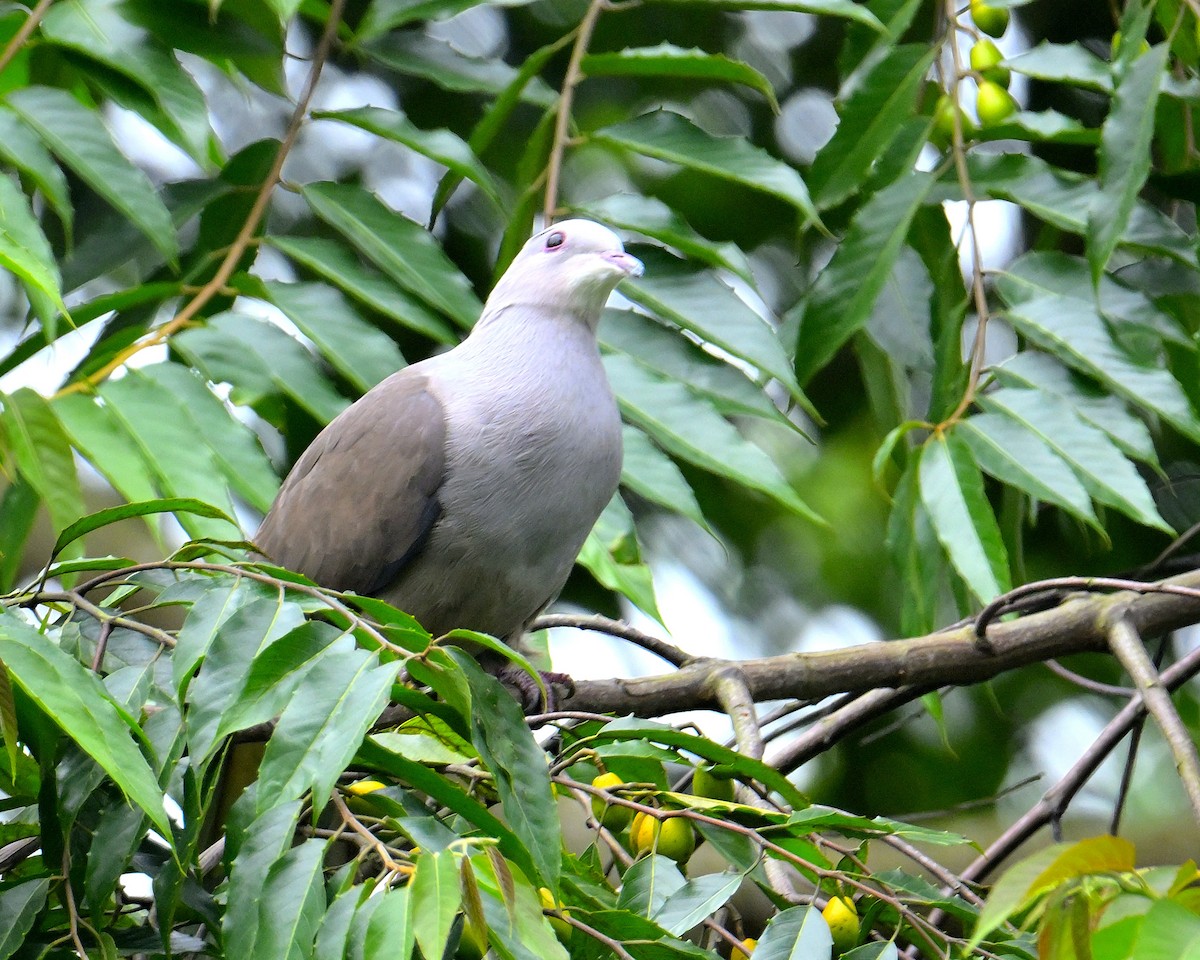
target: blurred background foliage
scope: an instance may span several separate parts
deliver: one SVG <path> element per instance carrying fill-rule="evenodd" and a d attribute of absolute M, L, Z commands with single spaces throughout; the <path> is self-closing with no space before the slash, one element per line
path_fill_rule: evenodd
<path fill-rule="evenodd" d="M 649 270 L 619 298 L 601 336 L 631 432 L 623 499 L 605 515 L 563 600 L 610 613 L 660 612 L 684 648 L 730 656 L 755 656 L 927 632 L 1015 583 L 1055 574 L 1116 572 L 1146 565 L 1196 520 L 1196 156 L 1197 16 L 1189 4 L 1058 0 L 1017 5 L 998 39 L 1020 112 L 977 125 L 969 51 L 979 38 L 965 9 L 917 0 L 614 3 L 351 0 L 265 218 L 238 240 L 286 131 L 329 9 L 321 0 L 61 0 L 37 9 L 0 2 L 0 265 L 3 502 L 0 506 L 0 572 L 5 590 L 44 564 L 55 535 L 96 503 L 186 495 L 220 506 L 251 532 L 288 466 L 331 415 L 390 371 L 462 336 L 499 271 L 542 214 L 548 170 L 563 150 L 555 212 L 595 216 L 624 231 Z M 1032 773 L 1055 776 L 1097 729 L 1109 706 L 1036 668 L 946 697 L 942 726 L 920 712 L 830 752 L 804 772 L 805 788 L 826 801 L 869 814 L 931 811 L 986 797 Z M 1151 809 L 1174 857 L 1182 795 L 1148 770 L 1170 760 L 1150 746 L 1136 805 Z M 146 559 L 181 541 L 181 529 L 140 526 L 92 536 L 85 550 Z M 228 540 L 240 534 L 221 520 L 182 515 L 182 534 Z M 577 76 L 570 76 L 571 47 L 590 10 L 600 11 Z M 565 142 L 553 132 L 564 81 L 575 90 Z M 1116 682 L 1116 669 L 1099 657 L 1082 668 Z M 1031 362 L 988 373 L 1020 349 Z M 986 341 L 975 343 L 981 306 L 989 313 Z M 566 639 L 555 660 L 572 670 Z"/>

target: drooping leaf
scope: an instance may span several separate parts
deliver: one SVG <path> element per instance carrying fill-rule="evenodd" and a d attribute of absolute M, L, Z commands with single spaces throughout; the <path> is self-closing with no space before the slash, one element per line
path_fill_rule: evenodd
<path fill-rule="evenodd" d="M 686 49 L 667 42 L 653 47 L 626 48 L 617 52 L 589 53 L 582 59 L 581 67 L 585 76 L 628 76 L 677 78 L 681 77 L 748 86 L 763 95 L 776 111 L 778 107 L 771 84 L 763 74 L 744 62 L 695 48 Z"/>
<path fill-rule="evenodd" d="M 19 278 L 36 313 L 46 327 L 46 340 L 54 340 L 58 313 L 68 314 L 61 296 L 62 280 L 50 246 L 25 197 L 7 175 L 0 174 L 0 266 Z"/>

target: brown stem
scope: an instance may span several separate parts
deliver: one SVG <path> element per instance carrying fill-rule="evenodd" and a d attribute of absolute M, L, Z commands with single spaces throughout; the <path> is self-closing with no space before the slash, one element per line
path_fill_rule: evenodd
<path fill-rule="evenodd" d="M 6 68 L 44 17 L 51 5 L 52 0 L 39 0 L 24 23 L 20 26 L 0 53 L 0 74 Z"/>

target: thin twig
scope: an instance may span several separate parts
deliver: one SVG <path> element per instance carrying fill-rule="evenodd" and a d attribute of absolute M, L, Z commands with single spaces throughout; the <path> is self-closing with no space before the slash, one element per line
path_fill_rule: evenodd
<path fill-rule="evenodd" d="M 544 205 L 544 220 L 547 225 L 553 222 L 558 203 L 558 193 L 562 162 L 569 135 L 569 126 L 575 90 L 583 78 L 581 64 L 590 42 L 596 22 L 600 14 L 608 5 L 607 0 L 591 0 L 580 24 L 575 38 L 559 98 L 554 134 L 546 172 L 546 183 Z"/>
<path fill-rule="evenodd" d="M 1112 622 L 1108 634 L 1111 649 L 1135 683 L 1147 710 L 1158 724 L 1171 750 L 1179 777 L 1182 782 L 1196 820 L 1200 822 L 1200 758 L 1191 737 L 1162 682 L 1158 673 L 1146 652 L 1140 635 L 1126 617 L 1120 616 Z"/>
<path fill-rule="evenodd" d="M 641 631 L 624 622 L 600 615 L 583 615 L 554 614 L 539 616 L 531 626 L 532 631 L 560 627 L 567 627 L 600 632 L 628 641 L 656 655 L 677 667 L 682 667 L 698 659 L 675 645 Z"/>
<path fill-rule="evenodd" d="M 53 0 L 39 0 L 24 23 L 20 26 L 0 53 L 0 72 L 4 71 L 46 14 Z"/>
<path fill-rule="evenodd" d="M 91 374 L 63 387 L 58 395 L 86 390 L 97 385 L 141 350 L 163 342 L 194 319 L 208 302 L 225 288 L 243 254 L 254 239 L 254 233 L 265 214 L 273 192 L 281 178 L 282 167 L 294 144 L 308 112 L 310 102 L 335 39 L 346 0 L 331 0 L 328 18 L 312 59 L 312 65 L 303 91 L 290 118 L 289 123 L 271 166 L 259 189 L 250 211 L 214 275 L 174 317 L 116 354 L 110 361 Z"/>

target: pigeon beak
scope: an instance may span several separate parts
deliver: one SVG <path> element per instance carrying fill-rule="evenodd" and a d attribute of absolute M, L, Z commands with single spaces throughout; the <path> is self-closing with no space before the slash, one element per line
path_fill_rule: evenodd
<path fill-rule="evenodd" d="M 604 259 L 615 266 L 628 277 L 641 277 L 644 272 L 644 267 L 641 261 L 635 257 L 623 251 L 613 251 L 602 254 Z"/>

